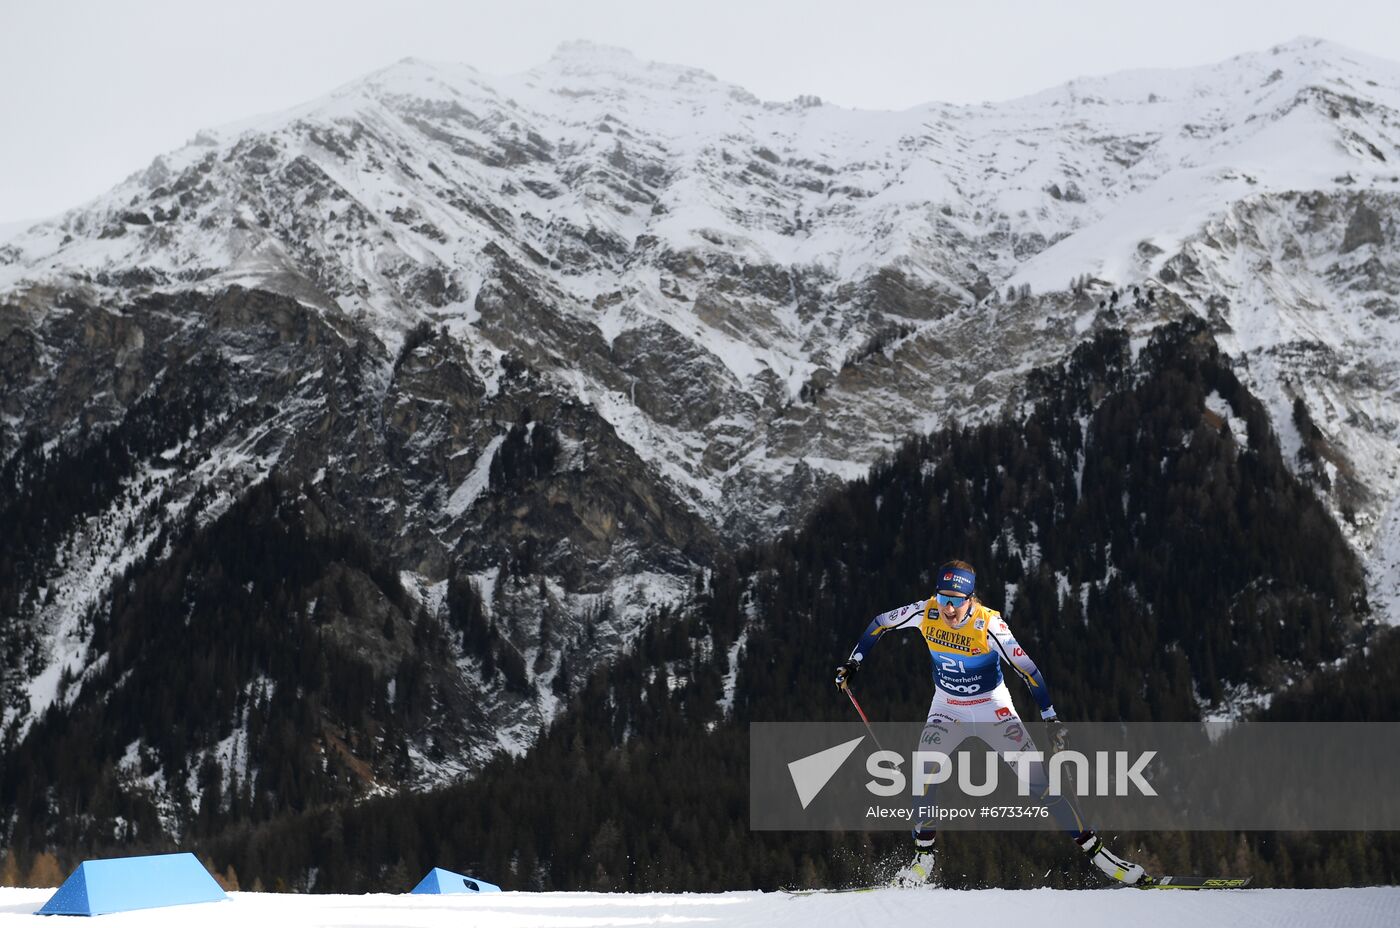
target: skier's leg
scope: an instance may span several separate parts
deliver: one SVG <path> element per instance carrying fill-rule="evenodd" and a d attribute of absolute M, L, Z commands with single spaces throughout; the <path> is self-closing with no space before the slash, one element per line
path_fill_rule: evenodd
<path fill-rule="evenodd" d="M 950 756 L 954 750 L 966 736 L 965 727 L 955 715 L 935 704 L 931 709 L 920 738 L 918 751 L 942 752 Z M 913 834 L 916 845 L 932 847 L 937 824 L 937 784 L 928 784 L 920 790 L 914 790 L 911 805 L 911 820 L 914 824 Z M 916 777 L 921 772 L 915 771 Z"/>
<path fill-rule="evenodd" d="M 1029 732 L 1011 704 L 1009 694 L 1002 690 L 1003 697 L 988 705 L 979 715 L 974 732 L 992 748 L 1003 761 L 1013 768 L 1024 781 L 1032 800 L 1047 807 L 1049 813 L 1062 828 L 1072 836 L 1078 836 L 1088 829 L 1071 795 L 1051 796 L 1045 762 L 1041 760 L 1017 765 L 1006 755 L 1018 752 L 1036 752 L 1037 748 Z"/>
<path fill-rule="evenodd" d="M 1144 868 L 1114 855 L 1085 821 L 1071 793 L 1051 796 L 1045 761 L 1034 761 L 1024 767 L 1031 797 L 1047 807 L 1050 814 L 1090 858 L 1094 865 L 1109 878 L 1131 885 L 1140 882 L 1145 876 Z M 1013 752 L 1035 752 L 1036 747 L 1025 727 L 1007 701 L 1007 705 L 993 710 L 996 716 L 991 723 L 979 721 L 976 733 L 991 746 L 1005 762 L 1011 763 L 1006 754 Z"/>
<path fill-rule="evenodd" d="M 934 847 L 936 834 L 937 784 L 929 784 L 913 796 L 911 805 L 914 847 L 912 860 L 895 874 L 895 886 L 913 887 L 927 884 L 932 876 L 934 865 Z M 936 695 L 920 739 L 919 750 L 940 752 L 948 754 L 966 737 L 966 728 L 952 708 L 941 705 Z"/>
<path fill-rule="evenodd" d="M 1024 770 L 1030 798 L 1045 806 L 1060 827 L 1074 838 L 1089 829 L 1071 793 L 1051 796 L 1045 760 L 1039 760 L 1015 768 L 1019 774 Z M 990 726 L 983 736 L 1005 763 L 1012 764 L 1006 754 L 1014 752 L 1037 752 L 1037 747 L 1019 717 L 1012 711 L 1009 717 L 1003 717 Z"/>
<path fill-rule="evenodd" d="M 1133 885 L 1150 878 L 1146 878 L 1145 870 L 1142 866 L 1125 860 L 1112 853 L 1094 831 L 1090 830 L 1075 839 L 1081 850 L 1090 855 L 1091 862 L 1107 877 L 1129 885 Z"/>

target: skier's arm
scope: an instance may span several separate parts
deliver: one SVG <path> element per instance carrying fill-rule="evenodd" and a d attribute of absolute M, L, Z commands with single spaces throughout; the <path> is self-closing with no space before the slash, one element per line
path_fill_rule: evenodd
<path fill-rule="evenodd" d="M 867 627 L 849 657 L 849 661 L 859 664 L 881 636 L 887 632 L 898 628 L 917 627 L 922 617 L 927 601 L 920 601 L 876 616 Z"/>
<path fill-rule="evenodd" d="M 1048 689 L 1043 676 L 1035 664 L 1018 643 L 1006 622 L 998 616 L 989 620 L 989 633 L 1001 657 L 1017 671 L 1026 682 L 1041 712 L 1042 719 L 1047 720 L 1054 719 L 1056 715 Z"/>

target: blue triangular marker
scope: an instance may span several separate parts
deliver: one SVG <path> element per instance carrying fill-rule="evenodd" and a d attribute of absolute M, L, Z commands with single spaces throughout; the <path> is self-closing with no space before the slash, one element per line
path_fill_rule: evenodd
<path fill-rule="evenodd" d="M 83 861 L 37 914 L 46 915 L 97 915 L 141 909 L 226 900 L 226 895 L 194 855 L 187 853 Z"/>
<path fill-rule="evenodd" d="M 482 892 L 501 892 L 500 887 L 483 880 L 439 868 L 433 868 L 410 893 L 415 894 L 466 894 Z"/>

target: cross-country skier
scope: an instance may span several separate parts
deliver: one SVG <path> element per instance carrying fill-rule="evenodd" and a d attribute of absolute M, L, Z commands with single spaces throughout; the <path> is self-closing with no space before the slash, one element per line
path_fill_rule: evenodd
<path fill-rule="evenodd" d="M 935 690 L 921 741 L 950 755 L 965 738 L 977 736 L 1005 759 L 1006 753 L 1037 750 L 1016 712 L 1002 676 L 1001 661 L 1006 660 L 1026 681 L 1048 726 L 1054 751 L 1064 750 L 1068 731 L 1057 718 L 1043 675 L 1016 640 L 1002 616 L 975 598 L 975 571 L 970 564 L 955 559 L 939 569 L 935 596 L 879 615 L 869 624 L 850 656 L 836 671 L 836 686 L 844 688 L 873 645 L 886 633 L 896 629 L 919 629 L 931 653 Z M 1144 879 L 1144 868 L 1116 857 L 1084 822 L 1068 796 L 1047 797 L 1048 783 L 1043 762 L 1029 765 L 1029 784 L 1032 792 L 1104 874 L 1129 886 Z M 896 876 L 903 885 L 923 885 L 932 873 L 936 821 L 919 817 L 916 810 L 913 861 Z M 915 798 L 914 807 L 932 808 L 932 794 Z"/>

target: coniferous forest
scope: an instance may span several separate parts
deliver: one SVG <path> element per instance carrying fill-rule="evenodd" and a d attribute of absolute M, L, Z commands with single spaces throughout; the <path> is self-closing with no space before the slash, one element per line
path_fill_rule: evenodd
<path fill-rule="evenodd" d="M 525 757 L 499 757 L 476 779 L 444 790 L 351 802 L 352 756 L 324 746 L 359 738 L 378 764 L 393 765 L 405 730 L 429 725 L 435 690 L 428 656 L 454 638 L 510 679 L 530 674 L 499 650 L 470 584 L 453 582 L 441 615 L 430 615 L 407 596 L 367 542 L 321 526 L 312 490 L 269 482 L 212 525 L 191 527 L 187 557 L 218 563 L 215 588 L 189 588 L 185 563 L 135 569 L 108 617 L 93 616 L 113 655 L 105 682 L 116 697 L 84 714 L 43 720 L 0 777 L 0 805 L 17 810 L 9 838 L 21 861 L 160 845 L 154 809 L 130 805 L 108 771 L 73 761 L 94 738 L 125 745 L 138 734 L 172 759 L 182 755 L 180 715 L 205 706 L 239 709 L 256 728 L 255 779 L 220 792 L 217 775 L 190 772 L 203 790 L 187 842 L 218 873 L 241 886 L 321 891 L 405 890 L 433 865 L 477 873 L 510 889 L 703 890 L 856 884 L 878 878 L 904 843 L 894 834 L 759 833 L 748 830 L 748 723 L 756 721 L 853 720 L 830 675 L 873 614 L 929 595 L 935 567 L 954 556 L 976 564 L 981 599 L 1004 612 L 1047 680 L 1066 720 L 1188 721 L 1247 692 L 1279 691 L 1264 715 L 1273 720 L 1392 720 L 1400 718 L 1400 636 L 1370 622 L 1360 564 L 1323 506 L 1287 466 L 1263 409 L 1231 372 L 1202 323 L 1187 320 L 1160 329 L 1142 346 L 1107 328 L 1062 366 L 1032 378 L 1032 409 L 1022 422 L 947 427 L 911 439 L 866 477 L 828 497 L 804 526 L 696 577 L 694 597 L 644 628 L 633 651 L 609 667 L 573 668 L 567 709 Z M 1400 876 L 1400 839 L 1390 833 L 1249 833 L 1131 833 L 1111 836 L 1117 850 L 1158 871 L 1248 871 L 1259 885 L 1319 886 L 1395 882 Z M 1069 841 L 1055 834 L 950 833 L 939 839 L 945 886 L 1100 886 Z M 879 720 L 922 720 L 931 694 L 925 650 L 915 636 L 891 636 L 853 681 L 868 712 Z M 188 656 L 180 678 L 146 679 L 136 648 L 171 647 Z M 342 793 L 311 786 L 306 771 L 344 762 Z M 1248 426 L 1243 441 L 1205 407 L 1214 393 Z M 234 681 L 252 674 L 283 684 L 244 704 Z M 388 660 L 400 635 L 420 641 L 414 660 Z M 1009 684 L 1024 715 L 1033 708 L 1015 680 Z M 173 622 L 183 629 L 174 640 L 158 631 Z M 380 657 L 366 657 L 371 633 Z"/>

